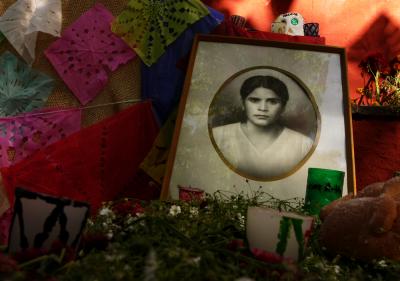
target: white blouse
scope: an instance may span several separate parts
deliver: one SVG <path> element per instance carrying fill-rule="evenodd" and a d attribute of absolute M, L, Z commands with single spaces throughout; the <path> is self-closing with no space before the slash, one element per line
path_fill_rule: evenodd
<path fill-rule="evenodd" d="M 223 156 L 238 172 L 250 178 L 263 179 L 274 178 L 282 176 L 292 170 L 307 154 L 310 150 L 313 144 L 311 138 L 291 129 L 285 127 L 275 141 L 270 145 L 259 151 L 248 138 L 243 131 L 240 123 L 235 123 L 214 128 L 212 131 L 215 142 Z"/>

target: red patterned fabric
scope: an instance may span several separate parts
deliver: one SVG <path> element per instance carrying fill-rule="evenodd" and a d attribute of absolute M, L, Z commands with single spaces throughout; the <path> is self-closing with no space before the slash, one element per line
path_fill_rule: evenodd
<path fill-rule="evenodd" d="M 4 185 L 11 203 L 13 200 L 15 187 L 22 187 L 29 190 L 56 196 L 67 197 L 76 200 L 89 202 L 93 212 L 97 209 L 103 201 L 113 200 L 124 190 L 130 188 L 139 166 L 149 151 L 158 132 L 158 127 L 153 114 L 150 102 L 144 102 L 133 106 L 99 123 L 84 129 L 30 156 L 13 166 L 1 169 Z"/>
<path fill-rule="evenodd" d="M 245 28 L 240 27 L 236 25 L 229 19 L 221 23 L 213 32 L 214 34 L 235 36 L 239 36 L 243 37 L 252 38 L 262 39 L 274 41 L 295 42 L 313 44 L 318 44 L 325 45 L 325 37 L 298 36 L 293 36 L 282 34 L 252 30 L 249 30 Z"/>

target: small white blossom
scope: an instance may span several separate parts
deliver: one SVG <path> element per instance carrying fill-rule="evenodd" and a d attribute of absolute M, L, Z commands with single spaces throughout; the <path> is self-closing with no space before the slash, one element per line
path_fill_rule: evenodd
<path fill-rule="evenodd" d="M 198 257 L 191 258 L 187 261 L 191 264 L 193 264 L 197 266 L 200 264 L 201 257 L 200 256 Z"/>
<path fill-rule="evenodd" d="M 132 269 L 131 266 L 127 265 L 126 264 L 123 268 L 123 270 L 128 271 L 130 271 Z"/>
<path fill-rule="evenodd" d="M 101 209 L 99 213 L 100 216 L 106 216 L 113 215 L 113 211 L 109 208 L 107 207 L 105 207 Z"/>
<path fill-rule="evenodd" d="M 245 223 L 245 219 L 244 215 L 240 214 L 242 213 L 237 213 L 237 218 L 241 227 L 244 227 Z"/>
<path fill-rule="evenodd" d="M 128 215 L 126 221 L 127 224 L 130 224 L 135 221 L 135 218 L 130 215 Z"/>
<path fill-rule="evenodd" d="M 111 231 L 107 233 L 106 236 L 110 241 L 113 237 L 113 234 Z"/>
<path fill-rule="evenodd" d="M 385 260 L 381 260 L 377 262 L 378 265 L 383 268 L 388 266 Z"/>
<path fill-rule="evenodd" d="M 181 213 L 181 209 L 180 206 L 172 205 L 169 211 L 169 213 L 170 215 L 175 216 Z"/>
<path fill-rule="evenodd" d="M 197 207 L 191 207 L 189 210 L 190 214 L 196 216 L 198 215 L 199 211 Z"/>
<path fill-rule="evenodd" d="M 335 273 L 338 274 L 342 271 L 341 270 L 340 266 L 336 265 L 335 264 L 334 269 Z"/>

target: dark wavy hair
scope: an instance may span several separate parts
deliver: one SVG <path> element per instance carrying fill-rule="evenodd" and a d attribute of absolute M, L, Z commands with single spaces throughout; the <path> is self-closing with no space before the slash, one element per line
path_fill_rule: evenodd
<path fill-rule="evenodd" d="M 257 88 L 261 87 L 264 88 L 269 89 L 273 91 L 281 98 L 283 106 L 285 106 L 289 98 L 288 91 L 287 87 L 282 81 L 276 78 L 271 76 L 267 76 L 257 75 L 258 76 L 253 76 L 246 79 L 243 83 L 240 89 L 240 94 L 243 101 L 247 98 L 247 96 Z"/>

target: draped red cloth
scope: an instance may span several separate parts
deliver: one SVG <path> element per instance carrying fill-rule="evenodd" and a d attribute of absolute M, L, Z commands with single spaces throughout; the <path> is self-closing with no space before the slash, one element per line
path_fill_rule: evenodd
<path fill-rule="evenodd" d="M 10 167 L 1 169 L 4 186 L 12 203 L 16 187 L 22 187 L 28 190 L 56 196 L 65 197 L 76 200 L 89 202 L 93 212 L 97 209 L 103 201 L 113 200 L 127 189 L 134 188 L 141 188 L 132 186 L 139 166 L 151 148 L 159 129 L 153 114 L 150 102 L 144 102 L 132 106 L 119 113 L 92 126 L 84 129 L 62 140 L 51 145 Z"/>

